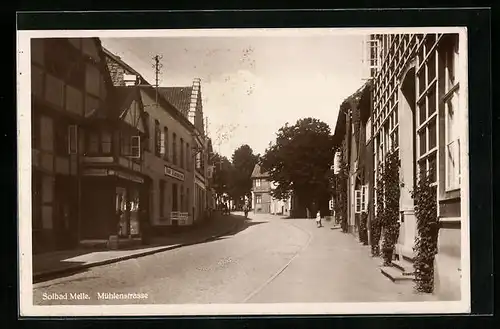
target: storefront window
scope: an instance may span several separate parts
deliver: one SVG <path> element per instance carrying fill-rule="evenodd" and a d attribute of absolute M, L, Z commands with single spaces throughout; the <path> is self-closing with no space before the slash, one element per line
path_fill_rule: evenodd
<path fill-rule="evenodd" d="M 111 134 L 109 131 L 105 130 L 103 132 L 102 130 L 101 143 L 102 153 L 107 154 L 111 153 L 111 149 L 112 141 Z"/>
<path fill-rule="evenodd" d="M 131 192 L 131 193 L 129 201 L 130 217 L 130 234 L 132 235 L 136 235 L 140 233 L 139 211 L 140 205 L 139 198 L 139 194 L 138 190 L 134 189 Z"/>
<path fill-rule="evenodd" d="M 116 190 L 117 214 L 119 218 L 119 223 L 118 232 L 119 236 L 123 237 L 127 237 L 129 234 L 128 216 L 127 205 L 127 194 L 125 188 L 117 187 Z"/>
<path fill-rule="evenodd" d="M 87 149 L 89 154 L 97 154 L 99 151 L 99 137 L 98 133 L 94 131 L 90 131 L 89 133 L 88 131 L 88 142 Z"/>

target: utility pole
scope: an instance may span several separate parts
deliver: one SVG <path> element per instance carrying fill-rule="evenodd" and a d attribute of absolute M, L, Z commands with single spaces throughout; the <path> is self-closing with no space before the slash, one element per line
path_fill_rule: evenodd
<path fill-rule="evenodd" d="M 153 65 L 152 65 L 155 71 L 155 89 L 156 103 L 158 106 L 158 91 L 159 83 L 161 72 L 163 65 L 160 61 L 163 57 L 162 55 L 156 55 L 152 58 L 154 62 Z"/>

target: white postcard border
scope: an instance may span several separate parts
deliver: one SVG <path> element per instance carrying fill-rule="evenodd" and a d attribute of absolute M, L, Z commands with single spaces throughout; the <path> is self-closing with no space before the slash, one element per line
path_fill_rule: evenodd
<path fill-rule="evenodd" d="M 463 88 L 467 91 L 461 94 L 461 102 L 468 105 L 467 31 L 465 27 L 414 27 L 410 28 L 332 28 L 278 29 L 222 29 L 148 30 L 64 30 L 18 31 L 17 38 L 18 53 L 17 90 L 18 99 L 17 118 L 18 150 L 19 244 L 20 316 L 108 316 L 131 315 L 140 316 L 157 315 L 267 315 L 320 314 L 375 314 L 466 313 L 470 312 L 470 289 L 469 200 L 468 115 L 467 111 L 462 111 L 464 146 L 462 151 L 463 185 L 461 196 L 463 201 L 461 205 L 462 217 L 461 226 L 462 244 L 462 297 L 461 301 L 442 302 L 319 303 L 259 304 L 228 304 L 134 305 L 63 305 L 39 306 L 33 305 L 32 256 L 32 225 L 31 195 L 31 153 L 31 83 L 30 38 L 45 37 L 98 37 L 102 38 L 119 37 L 213 37 L 286 36 L 297 36 L 301 34 L 314 35 L 363 35 L 374 33 L 460 33 L 460 42 L 461 80 L 466 82 Z"/>

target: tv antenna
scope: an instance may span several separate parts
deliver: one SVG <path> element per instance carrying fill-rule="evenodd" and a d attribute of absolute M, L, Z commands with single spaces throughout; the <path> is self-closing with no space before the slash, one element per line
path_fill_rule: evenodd
<path fill-rule="evenodd" d="M 163 69 L 163 64 L 160 62 L 163 57 L 162 55 L 156 55 L 152 57 L 153 61 L 154 61 L 152 65 L 152 66 L 155 72 L 155 80 L 156 100 L 156 105 L 158 102 L 158 90 L 161 72 L 162 67 Z"/>

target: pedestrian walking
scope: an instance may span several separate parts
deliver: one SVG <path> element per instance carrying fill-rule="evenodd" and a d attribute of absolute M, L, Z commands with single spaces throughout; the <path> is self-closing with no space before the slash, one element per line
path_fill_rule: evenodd
<path fill-rule="evenodd" d="M 319 210 L 318 209 L 316 216 L 316 220 L 317 226 L 318 228 L 322 227 L 321 216 L 321 214 Z"/>

